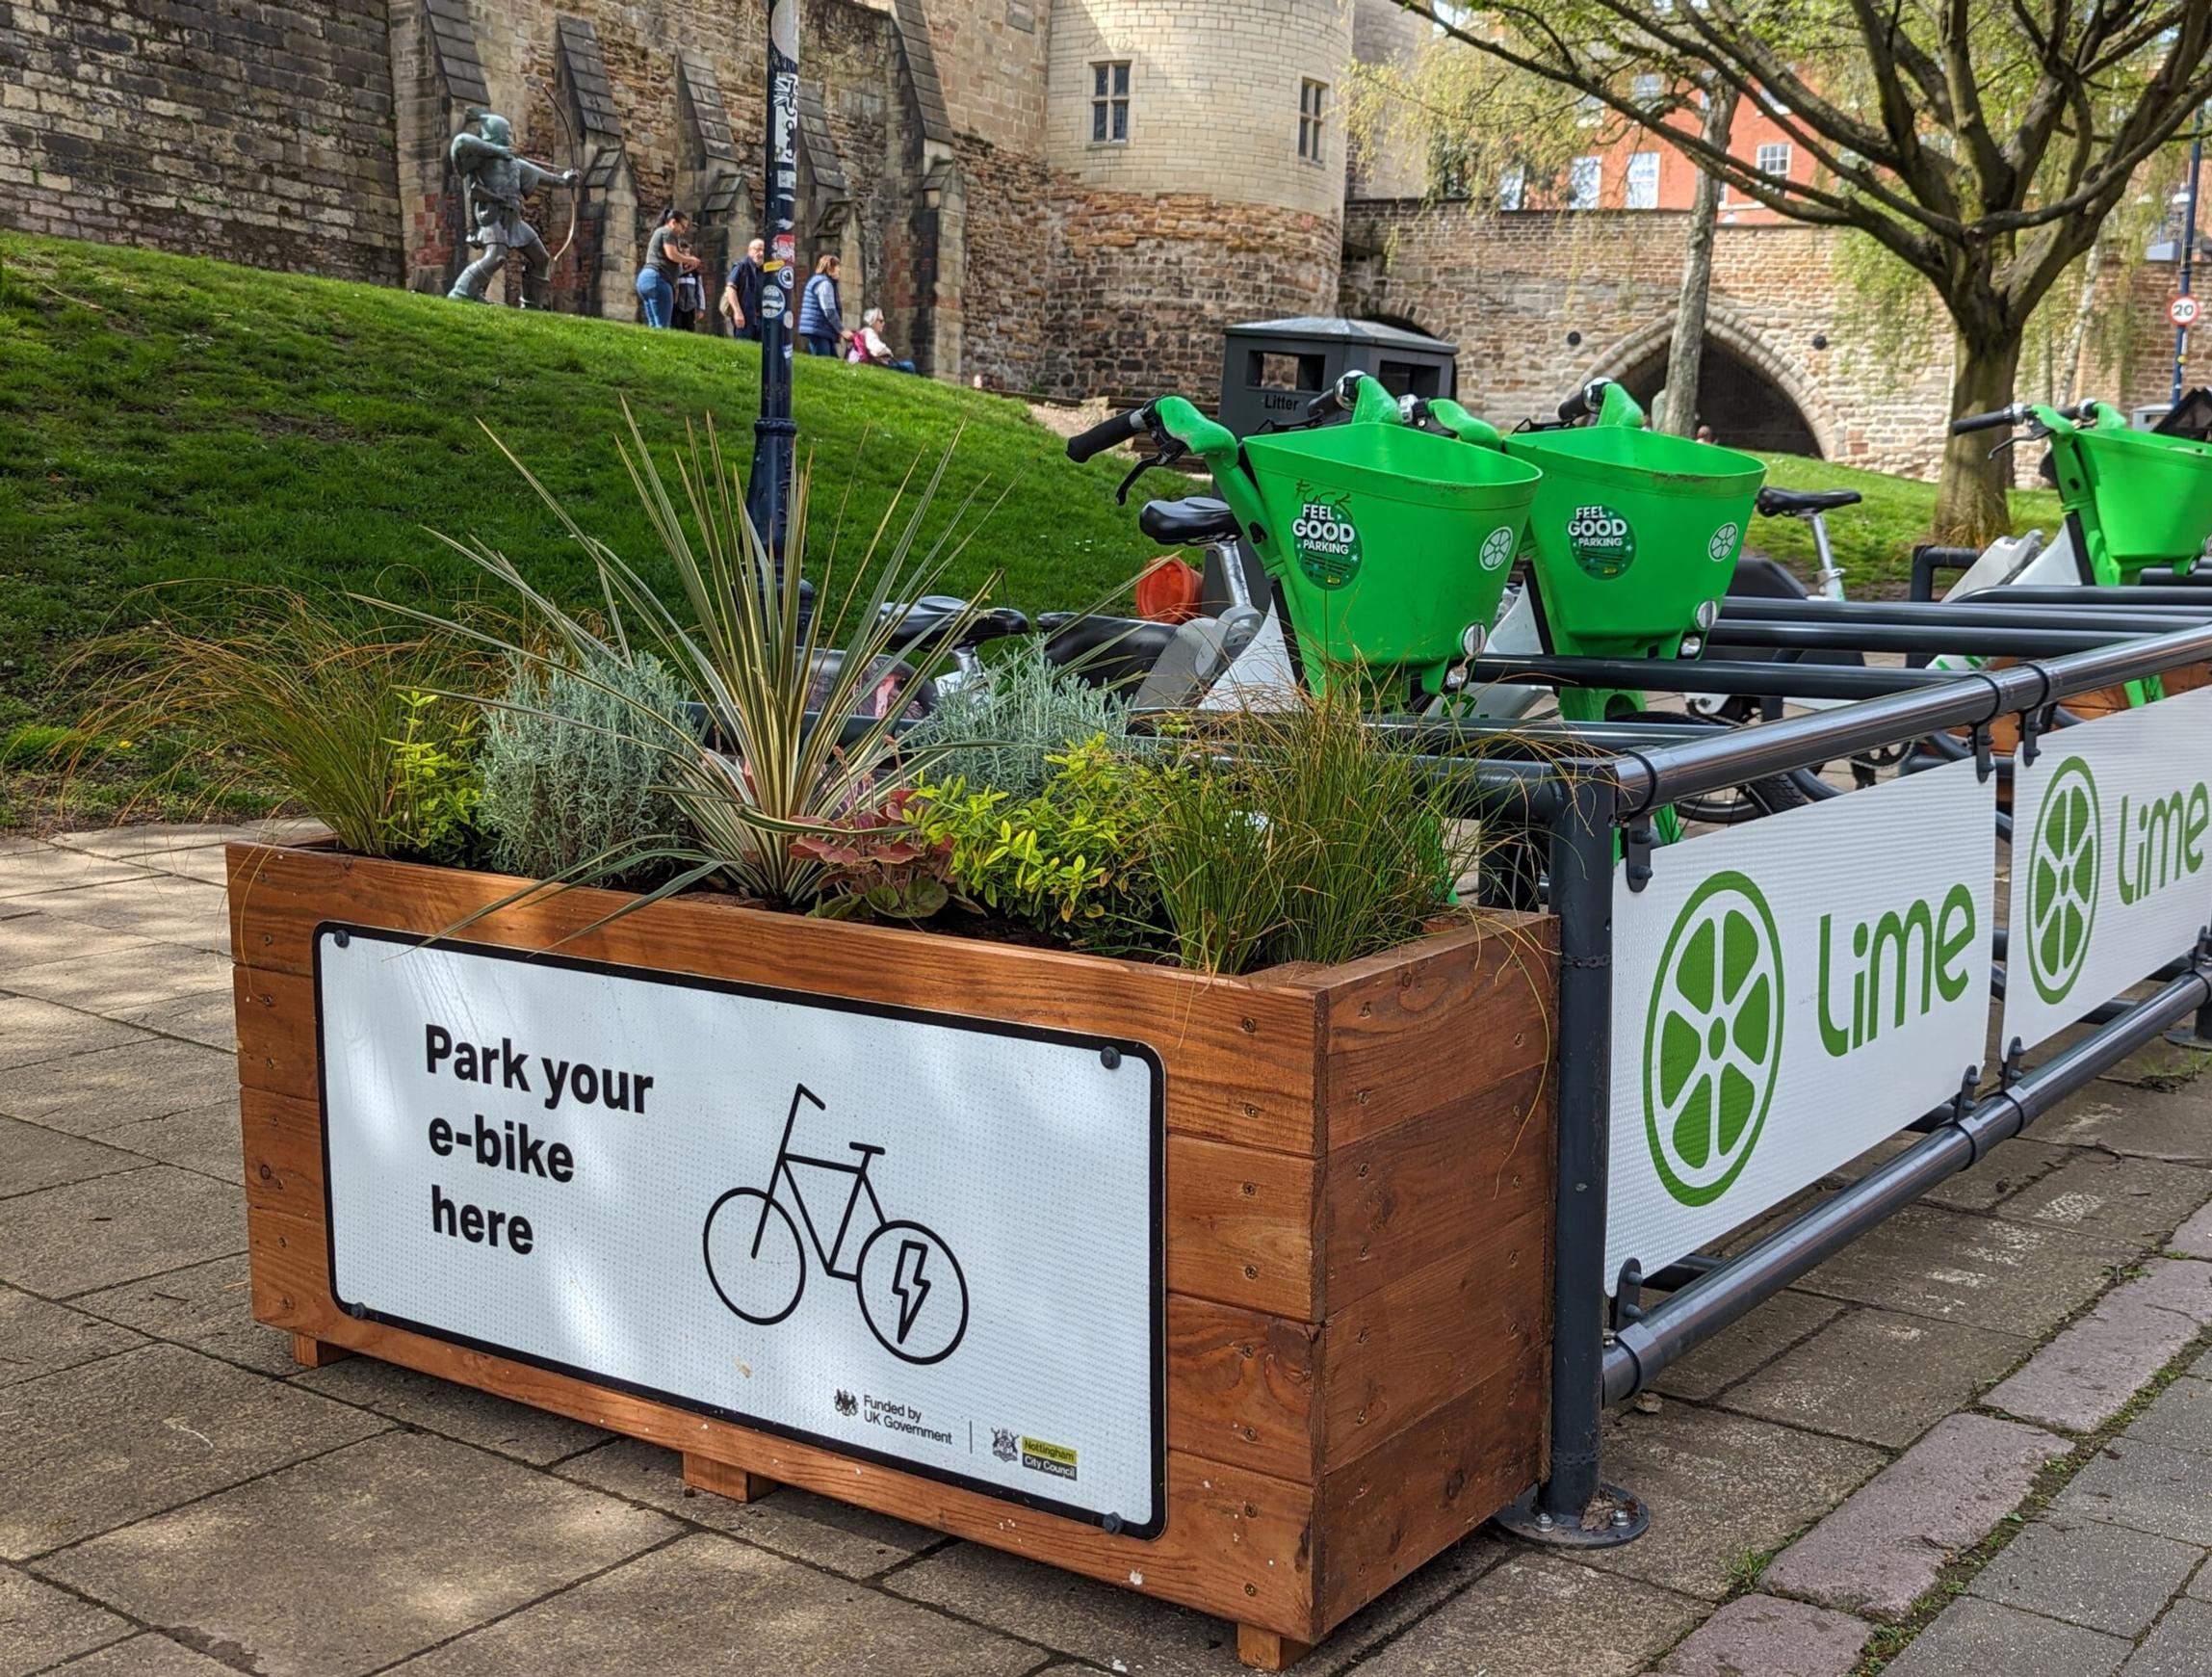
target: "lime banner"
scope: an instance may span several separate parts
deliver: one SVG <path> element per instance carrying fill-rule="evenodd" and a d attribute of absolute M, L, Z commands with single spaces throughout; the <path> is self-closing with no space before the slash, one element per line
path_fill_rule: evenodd
<path fill-rule="evenodd" d="M 2003 1040 L 2032 1047 L 2193 948 L 2212 910 L 2212 691 L 2201 688 L 2043 736 L 2035 761 L 2017 770 Z"/>
<path fill-rule="evenodd" d="M 1993 927 L 1995 783 L 1964 761 L 1652 852 L 1652 878 L 1636 892 L 1617 867 L 1606 1273 L 1609 1294 L 1631 1258 L 1648 1275 L 1768 1210 L 1952 1096 L 1984 1055 Z"/>

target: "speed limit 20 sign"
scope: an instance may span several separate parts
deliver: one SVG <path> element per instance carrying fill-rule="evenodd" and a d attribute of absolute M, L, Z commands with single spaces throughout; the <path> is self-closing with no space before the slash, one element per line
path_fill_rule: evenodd
<path fill-rule="evenodd" d="M 2193 326 L 2199 317 L 2200 306 L 2199 300 L 2192 295 L 2184 294 L 2174 297 L 2170 302 L 2168 310 L 2171 323 L 2179 328 Z"/>

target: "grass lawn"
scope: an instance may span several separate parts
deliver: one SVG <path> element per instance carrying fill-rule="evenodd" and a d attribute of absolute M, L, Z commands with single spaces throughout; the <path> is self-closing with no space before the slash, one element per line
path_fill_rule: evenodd
<path fill-rule="evenodd" d="M 1795 490 L 1856 488 L 1863 500 L 1828 515 L 1825 522 L 1851 596 L 1903 596 L 1909 584 L 1912 548 L 1927 540 L 1937 501 L 1935 485 L 1786 455 L 1762 455 L 1769 467 L 1767 483 Z M 1747 546 L 1783 562 L 1809 577 L 1816 566 L 1809 525 L 1798 518 L 1756 518 L 1746 538 Z M 2041 528 L 2047 537 L 2055 535 L 2061 521 L 2057 491 L 2015 489 L 2009 497 L 2015 534 Z"/>

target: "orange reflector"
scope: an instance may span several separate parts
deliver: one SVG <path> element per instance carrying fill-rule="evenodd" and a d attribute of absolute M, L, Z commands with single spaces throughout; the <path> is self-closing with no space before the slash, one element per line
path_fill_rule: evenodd
<path fill-rule="evenodd" d="M 1202 573 L 1176 555 L 1164 555 L 1142 573 L 1134 586 L 1134 604 L 1139 617 L 1167 624 L 1179 624 L 1198 616 L 1202 592 Z"/>

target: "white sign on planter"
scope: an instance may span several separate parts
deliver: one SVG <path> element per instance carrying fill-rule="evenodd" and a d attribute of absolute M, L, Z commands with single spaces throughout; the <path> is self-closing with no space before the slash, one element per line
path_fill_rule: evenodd
<path fill-rule="evenodd" d="M 2004 1037 L 2031 1047 L 2192 949 L 2212 908 L 2212 689 L 2199 689 L 2044 735 L 2034 762 L 2016 771 Z"/>
<path fill-rule="evenodd" d="M 1161 1528 L 1164 1468 L 1161 1075 L 1144 1045 L 466 946 L 325 926 L 316 944 L 332 1289 L 348 1310 L 1145 1537 Z"/>
<path fill-rule="evenodd" d="M 1969 762 L 1954 764 L 1652 852 L 1652 877 L 1638 893 L 1616 868 L 1610 1147 L 1605 1267 L 1609 1293 L 1629 1259 L 1648 1275 L 1770 1208 L 1954 1094 L 1984 1053 L 1993 899 L 1995 776 L 1981 782 Z"/>

